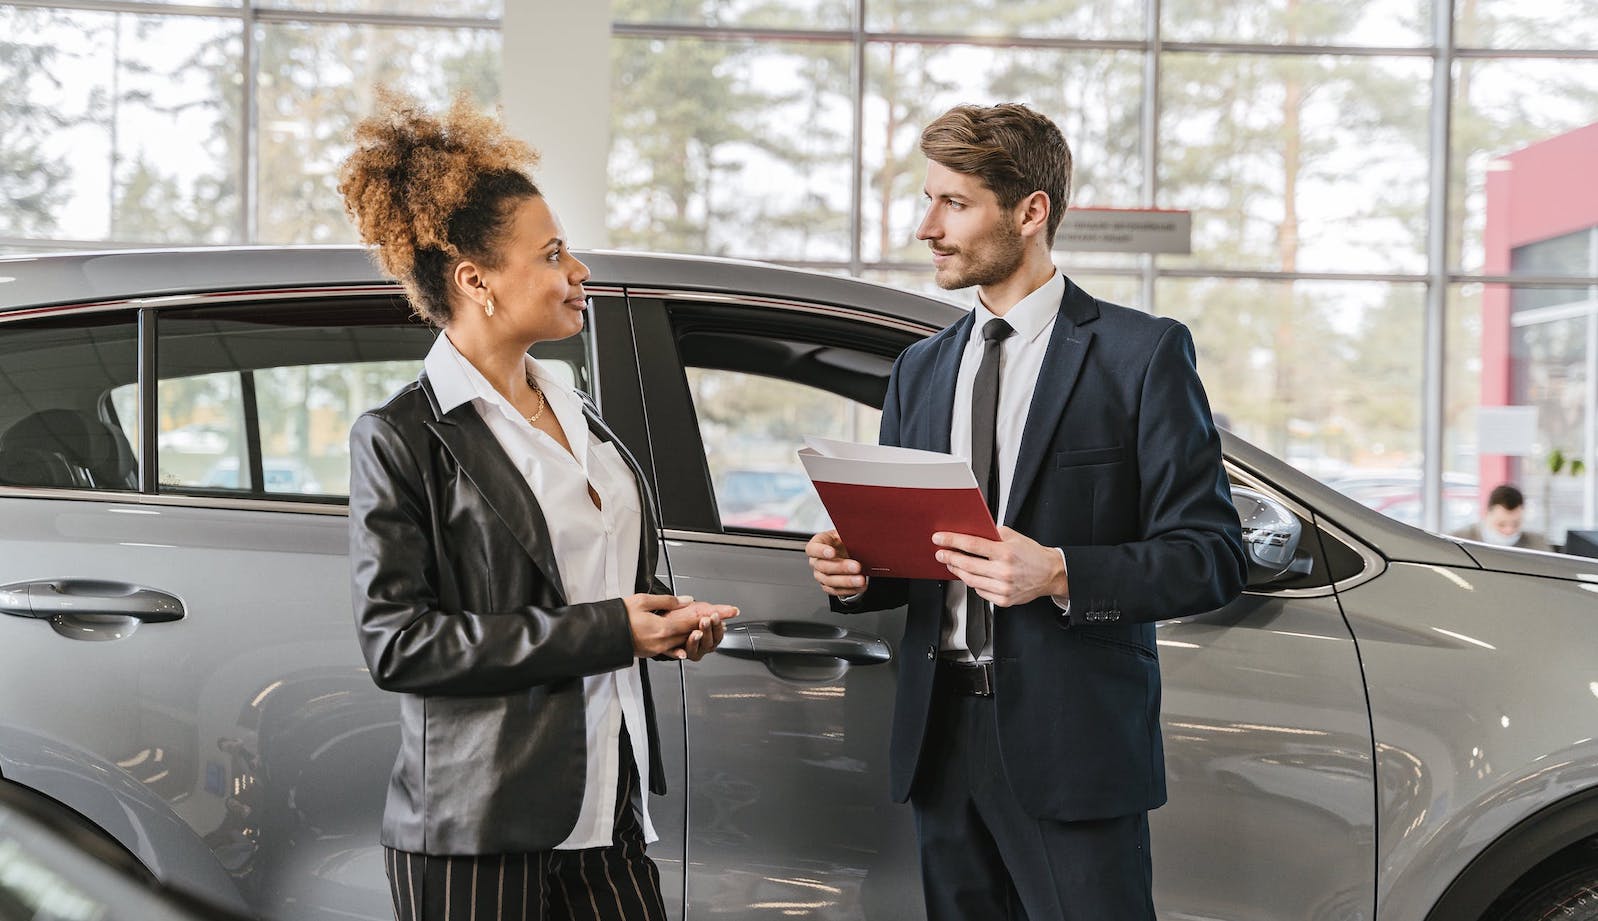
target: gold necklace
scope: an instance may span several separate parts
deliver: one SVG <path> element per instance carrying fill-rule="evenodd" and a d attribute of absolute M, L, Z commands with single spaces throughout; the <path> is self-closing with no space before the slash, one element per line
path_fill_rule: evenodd
<path fill-rule="evenodd" d="M 526 417 L 529 424 L 536 423 L 538 419 L 542 416 L 547 406 L 547 401 L 541 388 L 530 375 L 526 379 L 528 384 L 538 396 L 538 409 L 531 415 Z"/>

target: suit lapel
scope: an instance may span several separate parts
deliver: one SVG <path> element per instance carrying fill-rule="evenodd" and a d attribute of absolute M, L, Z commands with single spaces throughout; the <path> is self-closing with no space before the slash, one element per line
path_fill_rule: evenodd
<path fill-rule="evenodd" d="M 1083 327 L 1098 317 L 1097 301 L 1066 278 L 1066 289 L 1040 370 L 1024 427 L 1016 465 L 1008 494 L 1004 524 L 1013 527 L 1042 465 L 1048 446 L 1052 441 L 1087 356 L 1094 334 Z"/>
<path fill-rule="evenodd" d="M 440 413 L 436 398 L 424 372 L 421 381 L 435 412 L 435 418 L 424 424 L 444 445 L 461 470 L 507 527 L 553 588 L 561 603 L 566 603 L 563 583 L 554 554 L 547 522 L 524 477 L 507 456 L 470 402 L 462 404 L 447 414 Z"/>
<path fill-rule="evenodd" d="M 962 355 L 974 322 L 974 310 L 956 323 L 949 334 L 944 337 L 935 356 L 931 377 L 929 410 L 926 419 L 931 428 L 919 445 L 905 445 L 945 453 L 951 453 L 950 437 L 954 404 L 954 393 Z"/>

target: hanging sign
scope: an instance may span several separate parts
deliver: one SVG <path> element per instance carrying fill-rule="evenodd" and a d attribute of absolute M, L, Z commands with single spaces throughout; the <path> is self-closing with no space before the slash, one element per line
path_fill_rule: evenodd
<path fill-rule="evenodd" d="M 1081 252 L 1111 252 L 1185 254 L 1191 253 L 1191 211 L 1181 210 L 1098 208 L 1071 208 L 1066 211 L 1056 235 L 1054 249 Z"/>

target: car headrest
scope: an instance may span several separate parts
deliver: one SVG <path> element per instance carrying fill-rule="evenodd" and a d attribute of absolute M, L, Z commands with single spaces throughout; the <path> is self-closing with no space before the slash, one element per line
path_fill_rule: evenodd
<path fill-rule="evenodd" d="M 40 460 L 40 454 L 56 454 L 66 465 L 86 472 L 89 483 L 67 483 L 53 482 L 27 485 L 72 485 L 121 490 L 137 488 L 137 469 L 131 449 L 121 431 L 93 416 L 70 409 L 51 409 L 37 412 L 23 418 L 0 435 L 0 453 L 13 457 L 13 463 L 43 477 L 45 469 L 57 469 L 52 463 Z"/>

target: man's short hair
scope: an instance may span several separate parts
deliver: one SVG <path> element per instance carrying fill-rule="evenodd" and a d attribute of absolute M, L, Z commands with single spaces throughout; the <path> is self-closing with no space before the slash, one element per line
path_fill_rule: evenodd
<path fill-rule="evenodd" d="M 1065 138 L 1053 121 L 1022 104 L 1009 103 L 990 106 L 958 105 L 931 122 L 921 134 L 920 149 L 929 159 L 956 172 L 975 176 L 996 195 L 1002 208 L 1012 209 L 1033 192 L 1044 191 L 1050 200 L 1045 242 L 1051 247 L 1068 202 L 1072 179 L 1072 156 Z"/>
<path fill-rule="evenodd" d="M 1496 487 L 1490 492 L 1487 508 L 1502 507 L 1508 511 L 1513 511 L 1524 505 L 1524 497 L 1521 491 L 1513 485 L 1505 483 Z"/>

